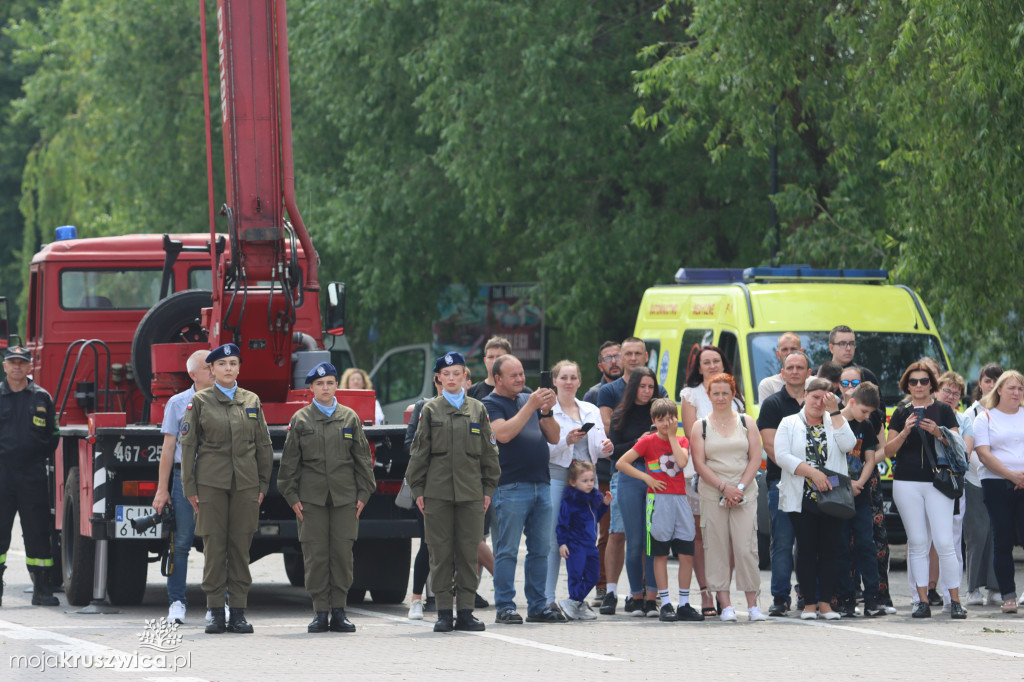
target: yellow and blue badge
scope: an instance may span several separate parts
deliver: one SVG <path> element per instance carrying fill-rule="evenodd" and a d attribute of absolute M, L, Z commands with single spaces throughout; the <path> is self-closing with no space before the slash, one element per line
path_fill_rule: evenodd
<path fill-rule="evenodd" d="M 354 438 L 354 434 L 353 429 L 349 428 L 343 428 L 343 438 L 348 440 L 352 440 Z"/>
<path fill-rule="evenodd" d="M 259 408 L 246 408 L 245 411 L 247 418 L 255 420 L 258 419 L 259 412 Z"/>
<path fill-rule="evenodd" d="M 473 423 L 471 422 L 469 426 L 471 434 L 476 435 L 480 435 L 481 431 L 481 427 L 479 423 Z"/>

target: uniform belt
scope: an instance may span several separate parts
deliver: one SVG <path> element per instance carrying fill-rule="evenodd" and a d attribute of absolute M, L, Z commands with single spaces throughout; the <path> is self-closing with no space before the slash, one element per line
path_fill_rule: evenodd
<path fill-rule="evenodd" d="M 173 465 L 173 469 L 181 471 L 181 464 L 179 463 L 174 463 Z"/>

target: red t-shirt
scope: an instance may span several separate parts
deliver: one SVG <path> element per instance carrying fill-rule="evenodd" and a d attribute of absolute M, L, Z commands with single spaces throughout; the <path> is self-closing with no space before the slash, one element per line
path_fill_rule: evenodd
<path fill-rule="evenodd" d="M 660 491 L 655 491 L 648 487 L 648 492 L 657 492 L 657 494 L 667 494 L 686 495 L 685 477 L 682 466 L 677 463 L 668 441 L 663 439 L 656 433 L 648 433 L 639 439 L 633 447 L 643 458 L 647 473 L 656 479 L 663 481 L 667 484 L 666 488 Z M 684 450 L 688 449 L 688 440 L 683 436 L 678 436 L 677 440 Z"/>

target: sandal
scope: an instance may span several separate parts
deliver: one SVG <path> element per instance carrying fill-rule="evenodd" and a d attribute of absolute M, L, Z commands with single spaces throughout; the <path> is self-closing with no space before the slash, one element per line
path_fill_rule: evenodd
<path fill-rule="evenodd" d="M 1014 599 L 1010 599 L 1003 601 L 1001 608 L 1002 614 L 1016 614 L 1018 609 L 1018 605 Z"/>
<path fill-rule="evenodd" d="M 701 614 L 706 617 L 714 617 L 720 614 L 714 606 L 703 606 L 701 610 Z M 702 604 L 711 599 L 713 596 L 710 590 L 706 587 L 699 587 L 702 600 Z"/>

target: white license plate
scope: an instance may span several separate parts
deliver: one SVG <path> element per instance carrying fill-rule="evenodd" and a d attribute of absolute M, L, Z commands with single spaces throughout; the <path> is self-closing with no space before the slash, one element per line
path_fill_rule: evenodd
<path fill-rule="evenodd" d="M 162 524 L 158 524 L 144 533 L 138 533 L 132 527 L 130 522 L 133 518 L 137 520 L 155 513 L 154 509 L 150 506 L 116 505 L 115 532 L 117 538 L 124 539 L 161 538 Z"/>

